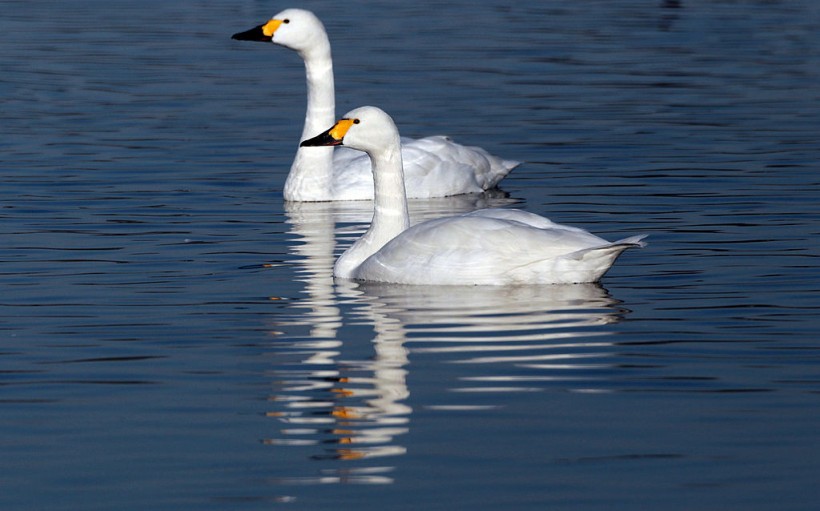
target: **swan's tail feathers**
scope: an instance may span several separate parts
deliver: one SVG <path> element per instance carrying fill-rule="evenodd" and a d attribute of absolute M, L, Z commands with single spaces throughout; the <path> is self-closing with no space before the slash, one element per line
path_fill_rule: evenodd
<path fill-rule="evenodd" d="M 521 164 L 519 161 L 502 159 L 497 157 L 490 161 L 491 167 L 486 177 L 486 179 L 483 185 L 484 190 L 490 190 L 496 188 L 499 182 L 503 180 L 512 170 Z"/>
<path fill-rule="evenodd" d="M 629 248 L 642 247 L 647 245 L 641 240 L 647 236 L 638 235 L 630 237 L 611 243 L 605 243 L 582 249 L 560 256 L 551 255 L 543 259 L 526 264 L 515 268 L 508 273 L 513 281 L 524 283 L 559 284 L 568 284 L 597 282 L 607 272 L 622 253 Z"/>
<path fill-rule="evenodd" d="M 612 245 L 625 245 L 625 248 L 637 247 L 641 248 L 645 247 L 648 243 L 641 241 L 649 235 L 637 235 L 622 239 L 612 243 Z"/>
<path fill-rule="evenodd" d="M 592 281 L 596 281 L 604 275 L 624 251 L 629 248 L 640 248 L 646 246 L 646 242 L 642 241 L 647 235 L 640 235 L 638 236 L 632 236 L 596 247 L 582 249 L 566 256 L 567 258 L 576 260 L 593 271 L 596 276 Z"/>
<path fill-rule="evenodd" d="M 646 242 L 642 241 L 647 235 L 637 235 L 620 240 L 601 246 L 583 249 L 566 256 L 578 260 L 611 260 L 610 265 L 624 251 L 629 248 L 641 248 L 646 246 Z"/>
<path fill-rule="evenodd" d="M 506 160 L 506 159 L 502 161 L 502 166 L 507 169 L 507 173 L 513 169 L 521 164 L 522 162 L 514 160 Z"/>
<path fill-rule="evenodd" d="M 611 267 L 623 252 L 630 248 L 638 248 L 646 246 L 646 243 L 642 241 L 645 235 L 639 235 L 622 239 L 612 243 L 600 246 L 580 250 L 567 256 L 567 259 L 575 261 L 574 266 L 582 276 L 580 282 L 597 282 Z"/>

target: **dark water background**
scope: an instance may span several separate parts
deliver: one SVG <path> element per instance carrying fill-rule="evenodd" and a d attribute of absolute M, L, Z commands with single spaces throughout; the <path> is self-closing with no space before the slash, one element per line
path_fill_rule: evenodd
<path fill-rule="evenodd" d="M 820 3 L 810 0 L 439 2 L 301 2 L 324 20 L 334 48 L 338 113 L 370 103 L 391 112 L 405 136 L 442 134 L 525 163 L 503 182 L 504 193 L 414 203 L 414 220 L 492 205 L 519 207 L 608 237 L 650 233 L 648 248 L 625 254 L 600 285 L 486 290 L 426 289 L 332 283 L 332 259 L 368 224 L 368 204 L 284 206 L 280 193 L 305 115 L 304 69 L 297 55 L 283 48 L 229 40 L 232 33 L 255 26 L 290 4 L 267 1 L 0 1 L 0 508 L 20 510 L 340 509 L 811 510 L 820 498 L 820 356 L 818 339 L 820 304 Z"/>

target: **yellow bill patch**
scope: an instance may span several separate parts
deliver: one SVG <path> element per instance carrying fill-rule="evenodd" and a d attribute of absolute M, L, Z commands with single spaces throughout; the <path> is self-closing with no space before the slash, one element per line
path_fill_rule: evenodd
<path fill-rule="evenodd" d="M 328 133 L 332 137 L 336 140 L 342 140 L 347 132 L 350 128 L 357 120 L 351 119 L 340 119 Z"/>
<path fill-rule="evenodd" d="M 282 20 L 275 19 L 271 19 L 271 20 L 262 26 L 262 30 L 263 34 L 267 37 L 272 37 L 275 32 L 279 27 L 282 23 Z"/>

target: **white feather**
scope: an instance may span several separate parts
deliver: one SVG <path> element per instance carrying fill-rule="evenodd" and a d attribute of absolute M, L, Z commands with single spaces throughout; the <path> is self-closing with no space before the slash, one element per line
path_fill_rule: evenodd
<path fill-rule="evenodd" d="M 335 277 L 369 281 L 424 285 L 494 285 L 579 283 L 598 281 L 625 249 L 644 246 L 640 235 L 611 243 L 582 229 L 557 224 L 544 217 L 518 210 L 500 209 L 484 209 L 465 214 L 434 219 L 409 227 L 406 197 L 404 191 L 398 131 L 391 117 L 376 107 L 362 107 L 349 112 L 344 118 L 358 120 L 344 135 L 345 146 L 366 152 L 371 159 L 375 185 L 374 217 L 369 230 L 341 256 L 334 267 Z"/>
<path fill-rule="evenodd" d="M 429 198 L 481 192 L 495 187 L 519 162 L 503 159 L 490 154 L 482 148 L 460 145 L 443 136 L 433 136 L 416 140 L 407 138 L 402 139 L 402 145 L 407 195 L 411 198 Z M 312 12 L 299 9 L 286 9 L 272 18 L 283 22 L 273 33 L 272 42 L 296 51 L 306 63 L 308 102 L 302 140 L 313 137 L 335 121 L 334 80 L 330 44 L 323 24 Z M 287 201 L 373 200 L 373 180 L 369 160 L 366 156 L 328 147 L 329 148 L 307 150 L 299 148 L 292 164 L 283 192 Z"/>

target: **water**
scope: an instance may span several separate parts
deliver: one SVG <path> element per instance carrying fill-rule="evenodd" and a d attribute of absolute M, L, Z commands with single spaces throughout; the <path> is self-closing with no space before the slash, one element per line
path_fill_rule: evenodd
<path fill-rule="evenodd" d="M 0 271 L 0 506 L 4 509 L 576 509 L 814 509 L 818 499 L 820 396 L 818 345 L 818 162 L 820 158 L 820 7 L 813 1 L 731 1 L 447 2 L 302 2 L 325 21 L 335 50 L 338 114 L 371 103 L 391 113 L 407 137 L 442 133 L 525 163 L 503 182 L 504 193 L 414 203 L 414 220 L 487 206 L 521 207 L 611 238 L 650 233 L 648 248 L 627 252 L 599 285 L 483 290 L 332 283 L 331 261 L 368 224 L 368 204 L 284 206 L 280 193 L 304 117 L 304 71 L 298 57 L 285 49 L 230 40 L 231 34 L 259 23 L 287 5 L 270 2 L 125 1 L 31 2 L 2 0 L 0 4 L 0 161 L 2 169 Z"/>

